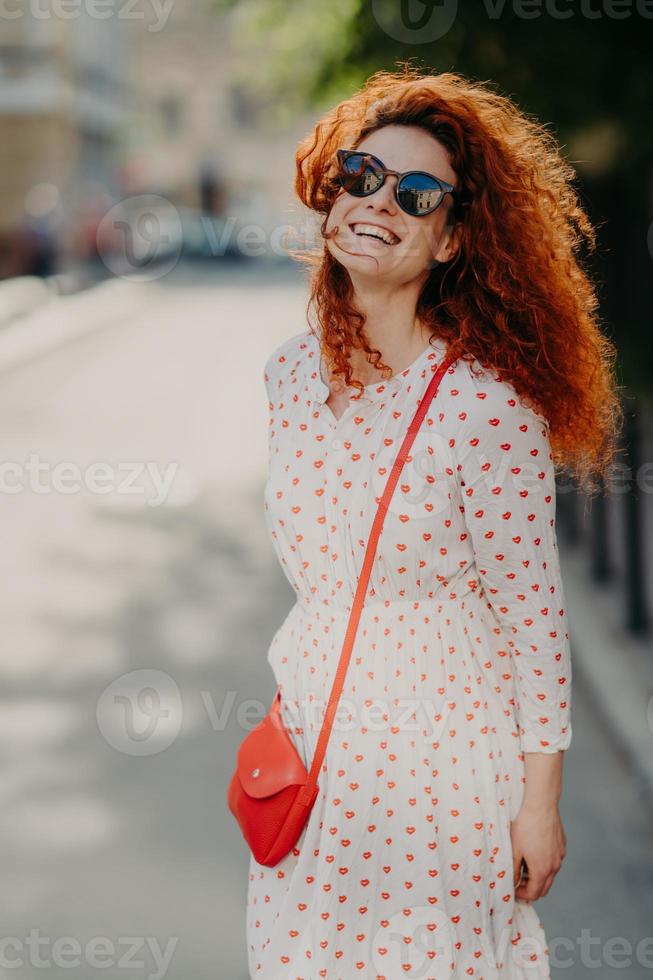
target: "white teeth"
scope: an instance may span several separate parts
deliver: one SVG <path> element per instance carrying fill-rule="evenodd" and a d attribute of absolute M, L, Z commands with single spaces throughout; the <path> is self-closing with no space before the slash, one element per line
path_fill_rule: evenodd
<path fill-rule="evenodd" d="M 383 241 L 389 245 L 393 245 L 399 242 L 399 238 L 388 231 L 377 226 L 360 223 L 354 223 L 351 227 L 354 232 L 359 235 L 370 235 Z"/>

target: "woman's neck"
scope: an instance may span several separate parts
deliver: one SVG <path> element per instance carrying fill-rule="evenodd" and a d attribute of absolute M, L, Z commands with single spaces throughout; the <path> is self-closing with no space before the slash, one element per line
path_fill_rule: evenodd
<path fill-rule="evenodd" d="M 365 332 L 368 339 L 368 345 L 381 351 L 381 360 L 390 367 L 393 376 L 408 367 L 428 345 L 432 331 L 426 329 L 416 320 L 410 329 L 391 328 L 386 322 L 376 330 L 365 325 Z M 361 381 L 364 386 L 383 379 L 383 374 L 368 361 L 368 356 L 362 349 L 353 349 L 349 358 L 354 376 Z"/>
<path fill-rule="evenodd" d="M 406 282 L 372 281 L 360 276 L 352 276 L 353 294 L 352 300 L 356 309 L 365 316 L 364 330 L 369 346 L 381 352 L 381 360 L 391 368 L 391 374 L 395 375 L 410 365 L 427 346 L 431 332 L 419 319 L 416 313 L 420 292 L 423 286 L 423 277 Z M 355 348 L 350 354 L 350 361 L 353 373 L 365 386 L 383 379 L 383 374 L 370 364 L 364 351 Z"/>

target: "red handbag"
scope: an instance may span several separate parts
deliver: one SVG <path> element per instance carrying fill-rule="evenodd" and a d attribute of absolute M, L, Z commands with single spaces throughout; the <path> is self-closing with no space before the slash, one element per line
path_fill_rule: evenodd
<path fill-rule="evenodd" d="M 228 787 L 227 802 L 256 861 L 268 867 L 275 867 L 296 843 L 306 823 L 319 789 L 317 782 L 354 642 L 377 544 L 389 503 L 412 444 L 442 377 L 453 359 L 447 356 L 434 374 L 411 422 L 388 479 L 373 523 L 338 665 L 311 767 L 308 772 L 287 730 L 280 711 L 281 689 L 279 684 L 268 714 L 242 741 L 237 754 L 237 765 Z"/>

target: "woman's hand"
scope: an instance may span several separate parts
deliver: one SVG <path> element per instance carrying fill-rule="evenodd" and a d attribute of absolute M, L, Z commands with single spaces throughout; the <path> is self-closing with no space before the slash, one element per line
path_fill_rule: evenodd
<path fill-rule="evenodd" d="M 562 758 L 563 752 L 552 754 L 525 753 L 525 775 L 526 787 L 521 807 L 511 826 L 513 854 L 513 882 L 515 886 L 515 898 L 527 901 L 533 901 L 547 894 L 566 854 L 566 837 L 559 812 L 558 803 L 561 790 Z"/>
<path fill-rule="evenodd" d="M 559 812 L 557 802 L 545 809 L 541 808 L 535 811 L 522 807 L 511 827 L 513 854 L 513 881 L 515 885 L 515 898 L 533 901 L 547 894 L 566 854 L 566 838 Z M 523 858 L 527 869 L 521 868 Z"/>

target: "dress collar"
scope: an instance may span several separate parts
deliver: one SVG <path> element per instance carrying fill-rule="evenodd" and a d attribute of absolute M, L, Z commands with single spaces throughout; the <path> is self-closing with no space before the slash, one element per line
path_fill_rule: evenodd
<path fill-rule="evenodd" d="M 439 338 L 435 338 L 430 341 L 430 346 L 424 349 L 410 365 L 387 380 L 381 380 L 365 386 L 359 400 L 371 403 L 393 394 L 412 379 L 417 380 L 421 367 L 421 377 L 426 379 L 429 364 L 432 372 L 436 370 L 447 350 L 447 342 Z M 309 332 L 309 342 L 310 348 L 309 359 L 310 367 L 308 379 L 313 400 L 321 404 L 325 403 L 329 396 L 330 390 L 324 378 L 327 372 L 322 357 L 319 339 L 314 333 Z"/>

